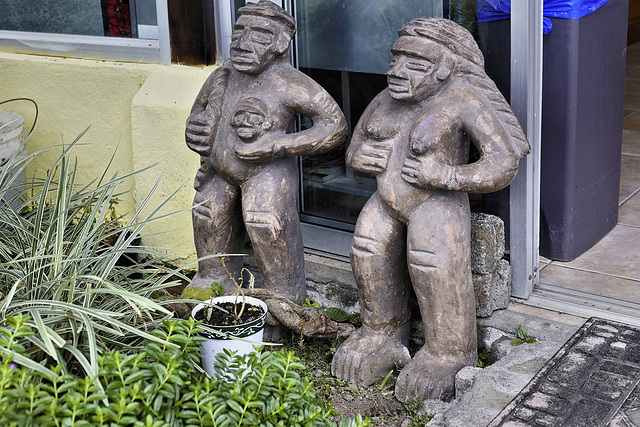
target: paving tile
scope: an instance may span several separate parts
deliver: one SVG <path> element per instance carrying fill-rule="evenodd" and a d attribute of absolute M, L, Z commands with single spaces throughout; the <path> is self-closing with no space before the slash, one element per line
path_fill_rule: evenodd
<path fill-rule="evenodd" d="M 625 79 L 640 79 L 640 67 L 634 66 L 627 66 L 626 71 Z"/>
<path fill-rule="evenodd" d="M 627 58 L 626 65 L 629 66 L 636 66 L 640 65 L 640 49 L 628 49 L 627 52 Z"/>
<path fill-rule="evenodd" d="M 640 93 L 636 92 L 625 92 L 624 97 L 624 108 L 627 109 L 632 109 L 639 110 L 640 108 Z M 639 77 L 640 77 L 640 70 L 639 68 L 637 72 Z"/>
<path fill-rule="evenodd" d="M 624 200 L 635 193 L 640 186 L 640 156 L 622 155 L 621 168 L 620 195 L 620 201 Z"/>
<path fill-rule="evenodd" d="M 553 265 L 565 266 L 587 271 L 600 272 L 610 275 L 640 281 L 640 228 L 621 225 L 617 225 L 614 229 L 592 248 L 584 254 L 580 256 L 573 261 L 566 263 L 554 263 Z"/>
<path fill-rule="evenodd" d="M 627 129 L 623 129 L 622 142 L 622 152 L 625 154 L 629 154 L 640 155 L 640 131 L 636 130 Z M 640 187 L 640 183 L 638 183 L 639 188 Z"/>
<path fill-rule="evenodd" d="M 546 284 L 557 286 L 568 289 L 616 299 L 628 301 L 640 304 L 640 281 L 636 281 L 623 278 L 615 277 L 604 275 L 600 272 L 594 272 L 576 269 L 563 266 L 564 263 L 555 262 L 541 270 L 540 277 L 540 282 Z"/>
<path fill-rule="evenodd" d="M 623 125 L 624 129 L 635 130 L 640 130 L 640 112 L 636 111 L 635 113 L 631 114 L 623 119 Z"/>
<path fill-rule="evenodd" d="M 618 224 L 623 225 L 638 227 L 640 227 L 640 191 L 634 195 L 634 196 L 627 200 L 620 206 L 619 211 Z"/>
<path fill-rule="evenodd" d="M 628 93 L 636 93 L 640 92 L 640 79 L 626 79 L 625 82 L 625 94 Z"/>

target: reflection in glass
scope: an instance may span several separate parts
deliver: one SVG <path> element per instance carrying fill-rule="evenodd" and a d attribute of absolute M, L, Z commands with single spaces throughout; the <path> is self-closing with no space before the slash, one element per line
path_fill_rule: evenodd
<path fill-rule="evenodd" d="M 411 18 L 423 16 L 442 16 L 442 0 L 296 0 L 296 17 L 298 24 L 298 59 L 300 67 L 362 72 L 382 74 L 386 72 L 391 57 L 390 49 L 397 38 L 397 30 Z"/>
<path fill-rule="evenodd" d="M 390 50 L 397 37 L 397 31 L 410 19 L 421 16 L 442 16 L 442 0 L 295 0 L 295 15 L 298 27 L 297 36 L 297 58 L 299 68 L 325 88 L 334 98 L 343 110 L 350 130 L 355 126 L 367 106 L 376 95 L 386 87 L 386 73 L 391 56 Z M 315 156 L 303 156 L 300 161 L 302 187 L 300 216 L 303 221 L 351 231 L 362 208 L 376 188 L 375 177 L 353 172 L 345 166 L 345 150 Z M 311 124 L 303 117 L 301 123 L 302 130 Z"/>
<path fill-rule="evenodd" d="M 301 157 L 301 167 L 303 179 L 302 209 L 303 219 L 309 220 L 308 215 L 344 222 L 346 224 L 332 224 L 340 228 L 351 230 L 363 205 L 376 188 L 375 178 L 355 172 L 345 167 L 345 149 L 319 155 Z M 325 88 L 341 107 L 350 126 L 355 125 L 369 103 L 378 93 L 386 87 L 386 75 L 302 68 L 301 69 Z M 309 126 L 308 119 L 303 118 L 301 128 Z"/>
<path fill-rule="evenodd" d="M 0 30 L 91 36 L 158 38 L 156 0 L 64 0 L 48 1 L 0 0 Z"/>

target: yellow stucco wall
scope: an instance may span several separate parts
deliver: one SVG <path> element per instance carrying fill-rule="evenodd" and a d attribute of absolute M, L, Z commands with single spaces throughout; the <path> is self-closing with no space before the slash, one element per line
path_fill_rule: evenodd
<path fill-rule="evenodd" d="M 138 64 L 0 53 L 0 101 L 18 97 L 27 97 L 35 100 L 40 110 L 37 129 L 27 143 L 30 153 L 42 148 L 72 142 L 84 129 L 90 128 L 81 140 L 83 145 L 75 149 L 82 181 L 87 182 L 101 175 L 111 156 L 115 156 L 109 175 L 117 172 L 128 173 L 155 164 L 154 168 L 136 176 L 125 185 L 130 192 L 122 198 L 117 210 L 122 214 L 131 214 L 150 191 L 164 170 L 163 176 L 150 206 L 155 206 L 180 187 L 163 212 L 184 211 L 163 222 L 149 227 L 146 233 L 170 230 L 167 234 L 149 237 L 144 243 L 166 247 L 168 252 L 193 259 L 194 253 L 190 215 L 188 211 L 193 199 L 192 180 L 199 163 L 198 156 L 187 148 L 184 142 L 184 124 L 192 103 L 201 86 L 212 70 L 174 65 Z M 14 102 L 0 105 L 0 110 L 13 111 L 25 116 L 25 128 L 30 128 L 34 118 L 33 106 L 25 102 Z M 54 150 L 38 157 L 28 171 L 28 175 L 41 174 L 50 168 L 60 151 Z"/>

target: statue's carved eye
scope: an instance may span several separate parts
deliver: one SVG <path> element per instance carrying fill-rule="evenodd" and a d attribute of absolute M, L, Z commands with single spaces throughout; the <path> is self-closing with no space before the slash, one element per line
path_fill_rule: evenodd
<path fill-rule="evenodd" d="M 433 66 L 430 62 L 421 60 L 410 60 L 412 61 L 408 61 L 406 65 L 407 69 L 414 71 L 425 72 L 429 71 L 432 67 Z"/>
<path fill-rule="evenodd" d="M 251 40 L 254 42 L 261 44 L 266 45 L 270 44 L 273 40 L 273 36 L 272 35 L 260 32 L 252 32 L 251 36 Z"/>
<path fill-rule="evenodd" d="M 243 32 L 244 28 L 240 26 L 236 25 L 233 29 L 231 39 L 231 41 L 236 41 L 239 39 Z"/>

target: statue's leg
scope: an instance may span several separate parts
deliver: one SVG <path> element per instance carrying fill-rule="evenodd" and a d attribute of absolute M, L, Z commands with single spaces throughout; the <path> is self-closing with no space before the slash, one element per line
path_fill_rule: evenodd
<path fill-rule="evenodd" d="M 357 221 L 351 252 L 351 262 L 359 292 L 363 327 L 350 336 L 337 350 L 332 361 L 332 374 L 341 379 L 367 385 L 382 379 L 394 367 L 403 366 L 411 359 L 407 348 L 409 335 L 409 319 L 410 315 L 408 306 L 409 286 L 405 255 L 405 226 L 387 212 L 377 193 L 368 200 Z"/>
<path fill-rule="evenodd" d="M 258 285 L 283 296 L 300 305 L 304 303 L 306 298 L 306 283 L 304 265 L 304 252 L 296 202 L 298 187 L 295 163 L 286 159 L 258 172 L 242 186 L 242 210 L 245 224 L 264 283 Z"/>
<path fill-rule="evenodd" d="M 406 403 L 417 397 L 421 400 L 428 399 L 440 399 L 447 400 L 453 397 L 455 375 L 463 366 L 475 366 L 477 362 L 477 340 L 475 299 L 470 266 L 470 217 L 467 194 L 462 193 L 446 195 L 435 195 L 412 214 L 408 227 L 407 252 L 409 270 L 425 327 L 425 344 L 401 372 L 397 381 L 395 392 L 398 399 Z"/>
<path fill-rule="evenodd" d="M 240 195 L 239 188 L 228 183 L 220 176 L 213 173 L 206 177 L 200 174 L 196 182 L 196 193 L 192 215 L 195 247 L 199 258 L 209 255 L 222 254 L 242 254 L 245 234 L 240 207 Z M 220 282 L 226 291 L 235 291 L 236 287 L 228 276 L 219 258 L 214 257 L 198 260 L 198 271 L 191 283 L 191 287 L 203 290 L 209 290 L 213 281 Z M 234 277 L 238 279 L 242 263 L 242 256 L 224 257 L 225 265 Z"/>

